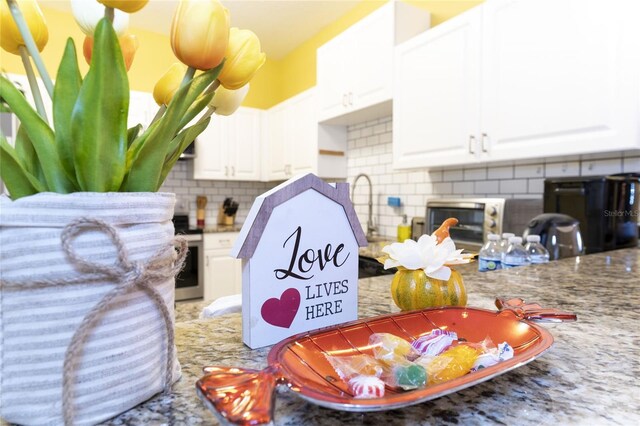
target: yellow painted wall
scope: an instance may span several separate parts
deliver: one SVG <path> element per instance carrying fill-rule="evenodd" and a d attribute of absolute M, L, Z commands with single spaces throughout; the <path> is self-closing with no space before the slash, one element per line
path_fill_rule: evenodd
<path fill-rule="evenodd" d="M 304 42 L 281 60 L 269 59 L 251 82 L 251 90 L 242 105 L 252 107 L 266 109 L 316 85 L 316 52 L 317 48 L 384 4 L 388 0 L 363 0 L 347 13 Z M 172 63 L 176 61 L 170 46 L 168 36 L 135 28 L 129 30 L 138 37 L 140 45 L 129 73 L 130 84 L 132 90 L 151 92 L 156 81 Z M 70 14 L 47 8 L 42 8 L 50 31 L 50 40 L 42 54 L 47 68 L 54 78 L 56 70 L 62 54 L 67 36 L 73 37 L 77 47 L 81 71 L 85 73 L 88 67 L 82 56 L 81 48 L 84 36 Z M 437 25 L 482 2 L 484 0 L 402 0 L 431 12 L 432 27 Z M 0 51 L 0 66 L 4 72 L 25 74 L 19 56 L 12 55 L 4 51 Z"/>

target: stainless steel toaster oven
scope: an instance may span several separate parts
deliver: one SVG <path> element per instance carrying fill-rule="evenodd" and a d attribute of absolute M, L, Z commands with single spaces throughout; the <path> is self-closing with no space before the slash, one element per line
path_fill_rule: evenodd
<path fill-rule="evenodd" d="M 444 220 L 450 217 L 456 217 L 459 221 L 458 225 L 450 229 L 451 238 L 455 241 L 456 247 L 478 252 L 484 243 L 489 233 L 500 234 L 504 232 L 510 232 L 521 236 L 530 219 L 542 212 L 542 199 L 477 198 L 448 198 L 446 199 L 431 199 L 427 200 L 423 233 L 431 233 L 437 229 Z"/>

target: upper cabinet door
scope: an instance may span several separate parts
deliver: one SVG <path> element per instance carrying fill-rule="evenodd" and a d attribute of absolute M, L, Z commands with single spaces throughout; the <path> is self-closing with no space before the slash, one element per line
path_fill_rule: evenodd
<path fill-rule="evenodd" d="M 294 99 L 287 107 L 287 123 L 289 127 L 290 133 L 287 138 L 287 149 L 290 153 L 289 162 L 289 175 L 294 175 L 306 173 L 317 173 L 318 131 L 318 127 L 316 101 L 313 90 L 308 90 Z"/>
<path fill-rule="evenodd" d="M 252 108 L 240 108 L 231 116 L 233 123 L 233 128 L 231 132 L 229 152 L 229 174 L 231 180 L 247 180 L 256 181 L 260 180 L 260 144 L 262 111 Z"/>
<path fill-rule="evenodd" d="M 196 139 L 194 166 L 194 179 L 229 179 L 230 168 L 228 162 L 228 145 L 232 143 L 229 137 L 229 122 L 232 117 L 218 116 L 214 114 L 209 124 L 205 129 Z"/>
<path fill-rule="evenodd" d="M 331 124 L 351 124 L 390 114 L 393 82 L 393 53 L 395 45 L 428 29 L 430 22 L 430 12 L 403 2 L 392 1 L 385 4 L 319 48 L 317 52 L 317 88 L 319 99 L 319 121 Z"/>
<path fill-rule="evenodd" d="M 395 168 L 427 167 L 477 162 L 478 144 L 476 134 L 479 124 L 479 95 L 480 31 L 481 9 L 473 9 L 399 46 L 396 50 L 395 67 L 395 89 L 393 116 L 393 144 Z"/>
<path fill-rule="evenodd" d="M 286 109 L 282 106 L 277 106 L 267 112 L 267 147 L 266 176 L 266 180 L 285 180 L 288 178 L 287 173 L 288 155 L 286 141 L 287 136 L 286 133 Z"/>
<path fill-rule="evenodd" d="M 639 2 L 625 1 L 622 6 L 602 0 L 495 0 L 484 3 L 483 76 L 482 158 L 497 160 L 593 152 L 640 147 L 638 131 L 638 98 L 640 77 L 638 35 L 631 17 L 640 15 Z"/>

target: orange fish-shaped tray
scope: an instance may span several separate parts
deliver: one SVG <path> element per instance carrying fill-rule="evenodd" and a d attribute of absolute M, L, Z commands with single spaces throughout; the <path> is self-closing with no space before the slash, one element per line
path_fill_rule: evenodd
<path fill-rule="evenodd" d="M 261 371 L 232 367 L 205 367 L 205 375 L 196 384 L 197 393 L 208 408 L 227 422 L 244 425 L 266 424 L 272 420 L 276 385 L 286 385 L 299 396 L 315 404 L 339 410 L 354 411 L 377 411 L 399 408 L 436 398 L 482 382 L 532 361 L 552 346 L 553 338 L 549 332 L 533 322 L 553 322 L 576 321 L 576 315 L 552 309 L 544 309 L 538 304 L 527 304 L 521 299 L 496 299 L 497 311 L 466 307 L 445 307 L 392 314 L 356 321 L 293 336 L 275 345 L 268 354 L 268 367 Z M 507 342 L 515 351 L 513 358 L 443 383 L 409 391 L 400 391 L 387 388 L 383 398 L 356 399 L 350 392 L 346 383 L 340 379 L 325 355 L 344 356 L 372 353 L 368 338 L 374 333 L 389 333 L 402 337 L 411 342 L 435 329 L 455 331 L 460 339 L 477 343 L 488 337 L 494 342 Z"/>

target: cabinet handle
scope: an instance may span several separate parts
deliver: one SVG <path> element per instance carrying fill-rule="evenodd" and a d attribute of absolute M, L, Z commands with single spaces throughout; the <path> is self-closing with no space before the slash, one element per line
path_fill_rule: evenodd
<path fill-rule="evenodd" d="M 345 92 L 342 97 L 342 104 L 345 108 L 348 105 L 347 100 L 347 95 Z"/>
<path fill-rule="evenodd" d="M 225 239 L 223 240 L 219 240 L 219 244 L 229 244 L 230 242 L 230 240 L 229 239 Z"/>
<path fill-rule="evenodd" d="M 231 175 L 234 176 L 235 176 L 235 168 L 233 165 L 231 168 Z"/>
<path fill-rule="evenodd" d="M 487 153 L 488 151 L 487 143 L 489 138 L 488 139 L 488 135 L 485 133 L 482 134 L 481 147 L 483 152 Z"/>
<path fill-rule="evenodd" d="M 228 176 L 229 174 L 229 167 L 227 166 L 225 166 L 225 176 Z"/>
<path fill-rule="evenodd" d="M 353 105 L 353 94 L 354 93 L 350 92 L 349 91 L 348 100 L 349 105 Z"/>
<path fill-rule="evenodd" d="M 475 136 L 471 135 L 469 137 L 469 144 L 468 149 L 470 154 L 475 154 L 475 148 L 474 150 L 475 142 Z"/>
<path fill-rule="evenodd" d="M 209 256 L 206 256 L 206 265 L 208 268 L 209 264 Z"/>

